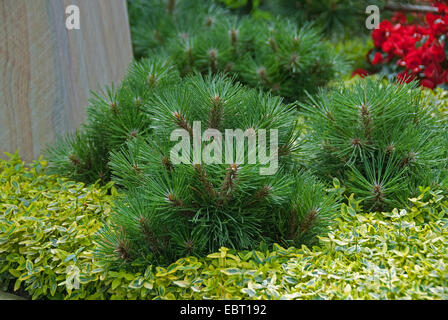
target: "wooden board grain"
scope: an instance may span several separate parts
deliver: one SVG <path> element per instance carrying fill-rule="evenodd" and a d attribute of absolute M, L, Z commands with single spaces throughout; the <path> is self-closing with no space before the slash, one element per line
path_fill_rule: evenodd
<path fill-rule="evenodd" d="M 85 109 L 91 90 L 97 90 L 113 83 L 118 84 L 124 75 L 132 58 L 131 42 L 126 4 L 126 0 L 0 0 L 0 155 L 4 152 L 15 152 L 19 147 L 21 156 L 27 161 L 37 158 L 48 143 L 52 142 L 56 136 L 78 128 L 85 118 Z M 70 5 L 77 5 L 80 10 L 80 30 L 66 30 L 66 7 Z"/>

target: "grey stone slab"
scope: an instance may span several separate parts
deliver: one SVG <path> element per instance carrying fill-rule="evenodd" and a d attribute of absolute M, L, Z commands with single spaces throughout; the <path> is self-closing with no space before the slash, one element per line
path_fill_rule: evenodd
<path fill-rule="evenodd" d="M 6 293 L 0 290 L 0 300 L 26 300 L 23 298 L 12 294 Z"/>

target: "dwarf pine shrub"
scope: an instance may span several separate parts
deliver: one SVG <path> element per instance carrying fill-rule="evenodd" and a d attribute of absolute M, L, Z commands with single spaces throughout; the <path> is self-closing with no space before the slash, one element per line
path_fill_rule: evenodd
<path fill-rule="evenodd" d="M 181 84 L 162 91 L 146 108 L 154 119 L 152 126 L 152 133 L 146 140 L 142 137 L 128 142 L 123 148 L 112 153 L 110 166 L 115 180 L 124 190 L 125 198 L 116 204 L 110 223 L 103 228 L 98 239 L 98 254 L 101 259 L 121 265 L 141 261 L 156 261 L 163 264 L 186 255 L 201 255 L 218 250 L 222 246 L 238 249 L 253 249 L 261 243 L 282 242 L 290 245 L 311 244 L 316 240 L 316 235 L 325 230 L 337 208 L 337 192 L 326 193 L 326 186 L 309 174 L 300 170 L 296 153 L 298 132 L 297 113 L 293 105 L 284 105 L 280 98 L 264 94 L 252 89 L 247 89 L 222 76 L 195 76 L 185 78 Z M 189 154 L 177 165 L 173 159 L 173 148 L 180 143 L 171 134 L 181 129 L 187 139 L 187 150 L 198 148 L 203 158 L 210 153 L 212 162 L 194 162 L 195 154 Z M 247 133 L 243 141 L 243 153 L 229 145 L 238 141 L 231 129 Z M 262 174 L 263 169 L 274 165 L 274 156 L 278 157 L 278 168 L 268 174 Z M 260 163 L 261 155 L 267 145 L 270 162 Z M 278 130 L 278 149 L 272 149 L 273 130 Z M 218 136 L 206 136 L 209 129 L 215 129 L 222 133 L 222 138 Z M 261 136 L 261 130 L 266 130 L 266 141 Z M 250 148 L 250 143 L 255 143 L 256 151 Z M 257 161 L 250 160 L 256 155 Z"/>
<path fill-rule="evenodd" d="M 405 202 L 416 191 L 418 186 L 437 183 L 442 171 L 446 170 L 447 154 L 446 125 L 433 115 L 433 109 L 421 103 L 421 91 L 416 88 L 416 84 L 386 83 L 380 80 L 369 79 L 356 82 L 350 86 L 345 86 L 321 93 L 317 98 L 311 98 L 309 103 L 303 105 L 303 115 L 307 118 L 309 129 L 307 141 L 309 164 L 320 176 L 330 178 L 335 177 L 342 179 L 349 193 L 354 193 L 363 199 L 367 210 L 386 210 Z"/>
<path fill-rule="evenodd" d="M 300 26 L 286 19 L 261 20 L 250 17 L 241 17 L 230 14 L 222 8 L 213 5 L 213 1 L 164 1 L 160 0 L 148 1 L 131 1 L 131 17 L 135 51 L 139 56 L 148 56 L 159 54 L 171 57 L 182 75 L 197 71 L 204 74 L 224 72 L 235 76 L 241 82 L 250 86 L 267 90 L 291 100 L 301 99 L 306 91 L 315 92 L 317 87 L 323 86 L 341 70 L 343 65 L 327 42 L 322 40 L 319 32 L 308 26 Z"/>

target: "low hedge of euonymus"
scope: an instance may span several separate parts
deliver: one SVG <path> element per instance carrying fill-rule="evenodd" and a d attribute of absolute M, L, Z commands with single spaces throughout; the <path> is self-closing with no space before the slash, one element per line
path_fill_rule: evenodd
<path fill-rule="evenodd" d="M 203 258 L 188 257 L 180 259 L 167 267 L 147 266 L 145 272 L 110 271 L 107 264 L 99 264 L 94 257 L 95 244 L 91 241 L 104 221 L 108 220 L 111 200 L 119 196 L 113 185 L 87 187 L 83 184 L 45 174 L 46 162 L 42 160 L 27 165 L 13 154 L 7 161 L 0 160 L 0 283 L 3 289 L 26 291 L 33 299 L 294 299 L 448 299 L 448 247 L 448 190 L 431 190 L 420 187 L 420 196 L 410 199 L 411 205 L 405 209 L 382 213 L 363 213 L 360 203 L 351 196 L 342 207 L 339 216 L 327 235 L 320 237 L 319 246 L 286 249 L 278 245 L 269 248 L 261 246 L 258 250 L 238 252 L 224 248 Z"/>

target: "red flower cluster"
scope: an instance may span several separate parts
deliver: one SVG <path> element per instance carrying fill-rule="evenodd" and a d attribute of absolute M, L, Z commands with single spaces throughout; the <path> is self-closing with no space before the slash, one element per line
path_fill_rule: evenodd
<path fill-rule="evenodd" d="M 397 66 L 392 70 L 395 70 L 397 78 L 404 81 L 410 81 L 414 79 L 420 79 L 422 86 L 433 88 L 440 84 L 448 82 L 448 63 L 445 51 L 445 38 L 448 34 L 448 5 L 439 1 L 434 1 L 434 6 L 438 8 L 438 14 L 428 13 L 425 18 L 425 23 L 421 25 L 412 24 L 407 24 L 406 14 L 398 13 L 390 21 L 385 20 L 380 23 L 379 28 L 372 31 L 372 37 L 374 42 L 375 48 L 370 56 L 371 65 L 390 64 Z"/>

